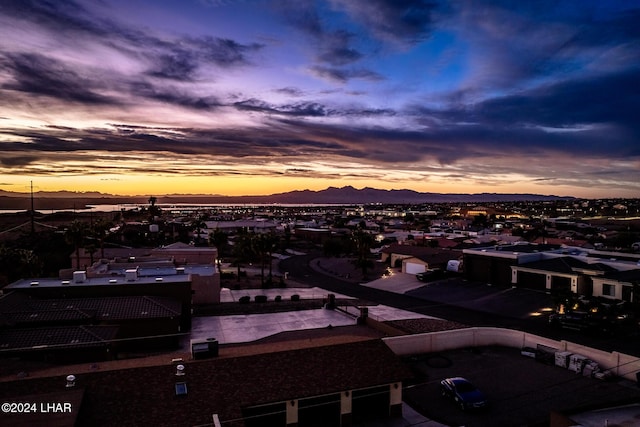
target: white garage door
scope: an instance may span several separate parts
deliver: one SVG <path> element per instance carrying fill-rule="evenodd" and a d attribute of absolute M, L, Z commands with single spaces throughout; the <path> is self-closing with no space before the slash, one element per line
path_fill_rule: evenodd
<path fill-rule="evenodd" d="M 417 263 L 406 262 L 405 267 L 405 272 L 408 274 L 415 274 L 426 271 L 425 265 Z"/>

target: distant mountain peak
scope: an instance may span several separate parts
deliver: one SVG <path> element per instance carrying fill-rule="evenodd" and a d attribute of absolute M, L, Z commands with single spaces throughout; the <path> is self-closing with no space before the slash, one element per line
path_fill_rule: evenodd
<path fill-rule="evenodd" d="M 214 203 L 223 204 L 228 203 L 293 204 L 341 204 L 345 205 L 382 203 L 387 204 L 463 203 L 472 203 L 479 204 L 491 202 L 567 200 L 576 198 L 550 195 L 485 193 L 469 194 L 456 194 L 424 193 L 406 189 L 397 190 L 379 189 L 368 187 L 358 189 L 349 184 L 340 188 L 331 186 L 323 190 L 298 190 L 270 195 L 244 196 L 236 196 L 184 194 L 156 195 L 156 203 L 186 203 L 201 204 Z M 83 205 L 117 203 L 147 203 L 150 196 L 120 196 L 96 192 L 55 191 L 57 192 L 39 192 L 35 194 L 36 202 L 36 209 L 42 209 L 45 205 L 49 208 L 60 206 L 78 207 Z M 29 193 L 19 193 L 0 190 L 0 208 L 9 209 L 19 209 L 28 208 Z"/>

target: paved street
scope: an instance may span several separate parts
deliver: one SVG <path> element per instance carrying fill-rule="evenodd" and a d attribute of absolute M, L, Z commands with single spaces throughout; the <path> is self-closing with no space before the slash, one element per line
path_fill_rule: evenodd
<path fill-rule="evenodd" d="M 398 290 L 384 283 L 389 279 L 382 279 L 377 286 L 374 282 L 363 285 L 332 275 L 313 267 L 314 260 L 322 256 L 319 253 L 292 257 L 281 261 L 279 267 L 281 271 L 286 271 L 291 279 L 334 292 L 425 315 L 449 320 L 473 326 L 496 326 L 525 331 L 558 340 L 565 340 L 586 345 L 606 351 L 618 351 L 640 357 L 640 339 L 637 331 L 614 336 L 606 335 L 590 335 L 578 331 L 550 328 L 548 324 L 548 312 L 540 312 L 540 309 L 551 307 L 551 297 L 545 293 L 522 289 L 503 288 L 493 287 L 480 283 L 467 282 L 461 278 L 429 284 L 425 284 L 414 279 L 413 285 L 408 283 L 410 278 L 402 279 Z M 339 273 L 339 260 L 333 270 Z M 326 258 L 322 262 L 326 267 Z"/>

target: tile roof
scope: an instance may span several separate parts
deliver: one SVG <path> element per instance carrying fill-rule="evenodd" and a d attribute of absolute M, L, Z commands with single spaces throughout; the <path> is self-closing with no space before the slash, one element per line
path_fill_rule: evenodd
<path fill-rule="evenodd" d="M 124 296 L 120 297 L 82 298 L 60 299 L 0 299 L 0 310 L 1 316 L 0 321 L 10 324 L 36 322 L 46 319 L 50 321 L 62 321 L 88 319 L 107 320 L 112 321 L 121 320 L 177 317 L 181 315 L 182 307 L 180 301 L 165 297 L 149 296 Z"/>
<path fill-rule="evenodd" d="M 105 345 L 111 340 L 115 339 L 118 329 L 116 326 L 60 326 L 58 327 L 32 328 L 19 328 L 0 330 L 0 352 L 16 350 L 38 350 L 46 348 L 54 349 L 95 347 Z"/>
<path fill-rule="evenodd" d="M 2 324 L 13 326 L 27 324 L 52 323 L 69 322 L 86 323 L 95 318 L 95 311 L 89 310 L 83 310 L 75 309 L 41 310 L 28 310 L 4 312 L 0 315 L 2 319 Z"/>
<path fill-rule="evenodd" d="M 410 245 L 393 244 L 383 249 L 380 252 L 388 254 L 393 254 L 408 255 L 422 260 L 429 263 L 445 263 L 449 260 L 461 258 L 463 254 L 460 250 L 436 248 Z"/>
<path fill-rule="evenodd" d="M 565 256 L 563 257 L 553 258 L 521 264 L 517 267 L 521 267 L 567 274 L 575 274 L 583 270 L 606 272 L 615 271 L 612 267 L 599 263 L 590 264 L 569 256 Z"/>

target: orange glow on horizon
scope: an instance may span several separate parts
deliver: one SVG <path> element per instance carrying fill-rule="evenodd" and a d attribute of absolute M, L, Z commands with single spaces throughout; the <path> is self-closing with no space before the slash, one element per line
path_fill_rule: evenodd
<path fill-rule="evenodd" d="M 177 194 L 215 195 L 230 196 L 258 196 L 305 190 L 318 191 L 331 187 L 339 187 L 352 186 L 358 189 L 368 187 L 382 190 L 405 189 L 421 192 L 442 193 L 528 193 L 546 195 L 569 196 L 588 198 L 635 197 L 629 194 L 612 195 L 604 189 L 561 186 L 546 186 L 523 182 L 510 182 L 487 184 L 472 181 L 449 183 L 443 180 L 433 180 L 429 182 L 402 180 L 387 181 L 368 179 L 336 179 L 305 177 L 261 176 L 223 176 L 213 177 L 120 175 L 111 176 L 55 177 L 45 176 L 31 177 L 0 176 L 0 182 L 4 183 L 0 190 L 25 193 L 30 192 L 30 181 L 35 192 L 71 191 L 76 192 L 99 192 L 105 194 L 127 196 L 159 196 Z"/>

